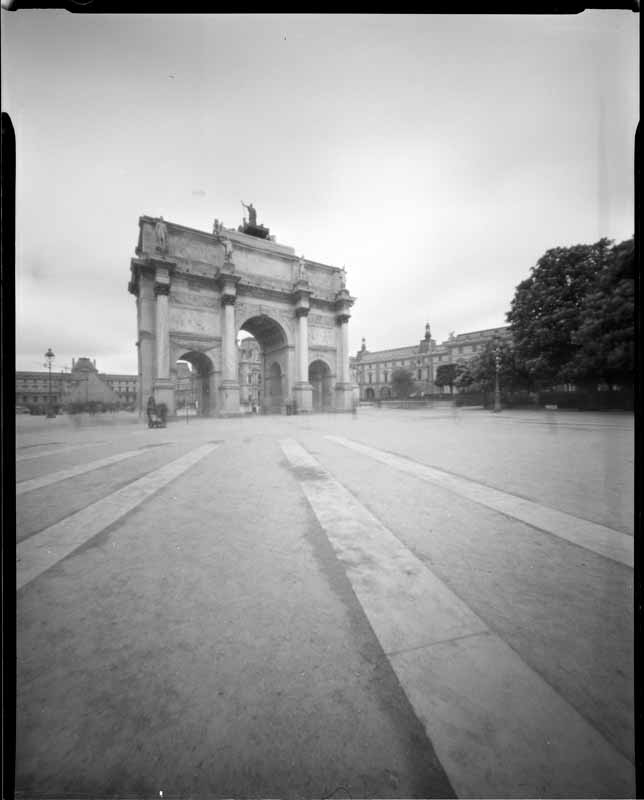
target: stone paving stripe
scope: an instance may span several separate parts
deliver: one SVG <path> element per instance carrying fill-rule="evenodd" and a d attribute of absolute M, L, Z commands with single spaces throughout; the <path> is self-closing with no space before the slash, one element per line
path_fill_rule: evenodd
<path fill-rule="evenodd" d="M 327 435 L 325 438 L 401 471 L 441 487 L 469 500 L 516 519 L 522 522 L 631 568 L 634 568 L 634 537 L 613 529 L 502 491 L 412 460 L 335 435 Z"/>
<path fill-rule="evenodd" d="M 497 635 L 316 460 L 297 442 L 289 438 L 280 442 L 305 495 L 328 538 L 377 637 L 459 797 L 624 797 L 634 795 L 634 766 Z"/>
<path fill-rule="evenodd" d="M 207 444 L 197 448 L 90 505 L 19 543 L 16 548 L 17 566 L 16 586 L 19 590 L 84 543 L 121 518 L 217 448 L 219 444 Z"/>
<path fill-rule="evenodd" d="M 146 452 L 145 448 L 132 451 L 127 451 L 73 467 L 52 473 L 36 478 L 19 482 L 16 484 L 16 494 L 19 495 L 74 477 L 84 474 L 138 455 L 141 455 Z"/>
<path fill-rule="evenodd" d="M 18 462 L 42 457 L 52 455 L 69 452 L 74 450 L 79 449 L 106 444 L 106 442 L 88 442 L 82 444 L 60 447 L 39 452 L 40 453 L 31 453 L 16 455 L 16 461 Z"/>

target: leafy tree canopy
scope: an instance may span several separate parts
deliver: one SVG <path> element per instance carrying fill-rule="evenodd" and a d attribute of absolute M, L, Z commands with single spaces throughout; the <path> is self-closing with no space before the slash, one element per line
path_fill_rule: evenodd
<path fill-rule="evenodd" d="M 446 386 L 453 387 L 457 374 L 457 365 L 453 363 L 442 364 L 437 367 L 434 379 L 434 384 L 441 387 Z"/>
<path fill-rule="evenodd" d="M 499 339 L 488 342 L 481 353 L 471 363 L 469 369 L 473 383 L 483 390 L 488 391 L 492 390 L 495 385 L 497 357 L 499 366 L 499 384 L 505 390 L 516 390 L 526 388 L 530 381 L 529 377 L 522 369 L 517 357 L 513 344 L 508 340 L 499 338 Z"/>
<path fill-rule="evenodd" d="M 530 376 L 534 381 L 545 385 L 632 374 L 633 327 L 632 240 L 616 246 L 607 238 L 594 244 L 550 249 L 541 257 L 528 278 L 518 285 L 507 318 L 511 326 L 515 352 L 515 366 L 520 374 Z"/>
<path fill-rule="evenodd" d="M 404 368 L 398 368 L 393 371 L 391 381 L 393 389 L 397 397 L 405 399 L 408 397 L 411 392 L 414 382 L 412 374 L 410 371 Z"/>
<path fill-rule="evenodd" d="M 632 381 L 634 377 L 634 342 L 635 338 L 634 321 L 634 243 L 632 239 L 612 247 L 611 255 L 597 275 L 593 289 L 585 296 L 582 307 L 582 319 L 579 327 L 572 338 L 578 348 L 569 365 L 569 373 L 574 380 L 580 383 L 599 380 L 611 384 L 619 384 Z"/>

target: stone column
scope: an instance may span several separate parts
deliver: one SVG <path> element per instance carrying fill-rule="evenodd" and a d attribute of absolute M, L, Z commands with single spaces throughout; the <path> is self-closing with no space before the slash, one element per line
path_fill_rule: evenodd
<path fill-rule="evenodd" d="M 341 381 L 344 383 L 350 383 L 349 345 L 348 323 L 350 318 L 349 314 L 343 314 L 338 317 L 341 327 L 342 357 L 342 370 Z"/>
<path fill-rule="evenodd" d="M 220 394 L 219 413 L 223 416 L 240 416 L 240 391 L 238 371 L 238 353 L 236 337 L 235 315 L 236 287 L 240 278 L 234 274 L 234 265 L 228 260 L 220 270 L 217 279 L 222 293 L 221 300 L 223 311 L 222 374 L 222 381 L 220 387 Z"/>
<path fill-rule="evenodd" d="M 139 417 L 141 417 L 143 412 L 142 394 L 141 390 L 142 382 L 142 370 L 141 347 L 140 339 L 136 341 L 135 345 L 137 349 L 137 373 L 136 396 L 136 406 Z"/>
<path fill-rule="evenodd" d="M 148 398 L 154 394 L 155 367 L 155 353 L 156 301 L 154 292 L 155 270 L 146 260 L 138 259 L 132 259 L 131 266 L 132 276 L 128 289 L 136 298 L 137 307 L 138 359 L 139 368 L 138 372 L 139 378 L 137 388 L 137 403 L 139 411 L 144 413 Z"/>
<path fill-rule="evenodd" d="M 309 381 L 309 375 L 308 316 L 310 308 L 310 298 L 311 292 L 307 280 L 301 279 L 295 285 L 294 297 L 296 302 L 295 313 L 298 321 L 297 325 L 296 348 L 297 378 L 293 390 L 297 413 L 310 413 L 312 409 L 312 387 Z"/>
<path fill-rule="evenodd" d="M 339 366 L 335 389 L 335 405 L 337 411 L 350 411 L 353 406 L 353 386 L 351 382 L 349 360 L 349 349 L 348 324 L 350 317 L 350 308 L 354 300 L 343 287 L 336 296 L 336 322 L 339 329 L 337 339 L 338 356 Z"/>
<path fill-rule="evenodd" d="M 227 295 L 223 295 L 222 302 L 224 313 L 223 360 L 223 382 L 234 383 L 238 382 L 238 356 L 236 339 L 235 334 L 235 314 L 234 307 L 236 299 L 235 296 Z"/>
<path fill-rule="evenodd" d="M 169 380 L 169 330 L 168 307 L 169 284 L 163 284 L 155 283 L 156 309 L 156 361 L 157 367 L 156 374 L 157 380 Z"/>
<path fill-rule="evenodd" d="M 157 280 L 154 288 L 156 299 L 156 378 L 154 385 L 154 397 L 157 404 L 164 403 L 170 416 L 175 415 L 175 407 L 174 386 L 170 376 L 169 312 L 168 305 L 170 286 L 169 280 Z"/>
<path fill-rule="evenodd" d="M 308 382 L 308 364 L 309 360 L 308 353 L 308 309 L 301 308 L 296 310 L 296 315 L 298 319 L 298 350 L 299 382 L 304 383 Z"/>

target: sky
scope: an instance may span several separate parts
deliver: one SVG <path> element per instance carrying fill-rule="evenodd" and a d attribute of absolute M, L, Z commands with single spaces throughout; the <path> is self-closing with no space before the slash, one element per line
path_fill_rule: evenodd
<path fill-rule="evenodd" d="M 260 222 L 300 256 L 347 269 L 347 288 L 356 299 L 350 324 L 350 347 L 356 352 L 364 336 L 370 351 L 419 342 L 429 320 L 433 338 L 502 325 L 515 289 L 546 249 L 609 238 L 620 241 L 634 234 L 633 159 L 639 88 L 637 15 L 627 11 L 589 11 L 574 16 L 366 15 L 83 15 L 51 10 L 2 11 L 2 101 L 14 124 L 17 139 L 16 234 L 16 369 L 39 370 L 48 346 L 56 352 L 54 370 L 69 367 L 74 356 L 95 358 L 99 371 L 137 373 L 135 298 L 127 292 L 130 262 L 137 242 L 139 216 L 147 214 L 210 232 L 214 217 L 235 228 L 245 213 L 239 202 L 254 202 Z"/>

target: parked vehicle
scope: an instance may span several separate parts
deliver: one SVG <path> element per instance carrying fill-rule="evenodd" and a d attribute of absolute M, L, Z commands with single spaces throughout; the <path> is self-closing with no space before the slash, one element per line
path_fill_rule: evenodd
<path fill-rule="evenodd" d="M 28 407 L 24 405 L 16 405 L 16 414 L 29 414 L 31 413 L 29 407 Z"/>
<path fill-rule="evenodd" d="M 147 408 L 148 422 L 148 428 L 166 428 L 167 409 L 166 405 L 163 403 L 156 405 L 154 403 L 150 403 Z"/>

